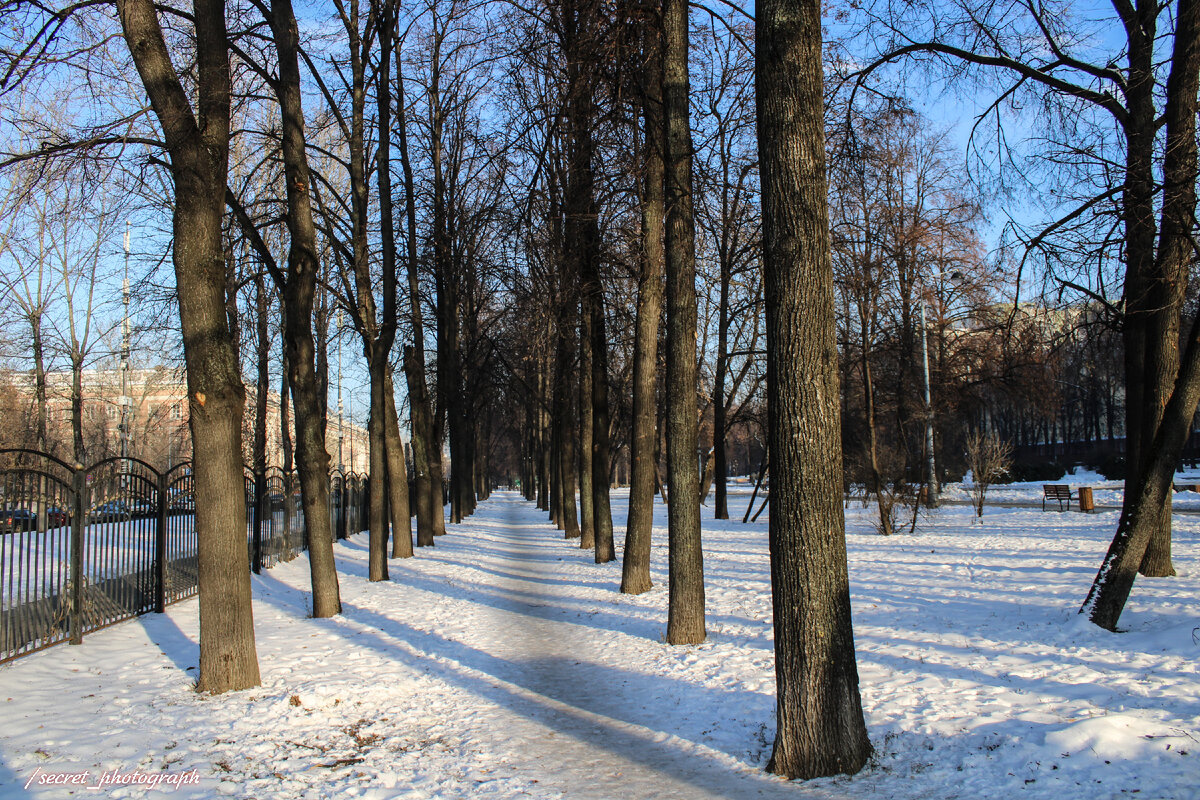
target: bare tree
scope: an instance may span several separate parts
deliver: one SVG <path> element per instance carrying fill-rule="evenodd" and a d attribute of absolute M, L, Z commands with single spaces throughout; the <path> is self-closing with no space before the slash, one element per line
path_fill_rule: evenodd
<path fill-rule="evenodd" d="M 1180 372 L 1179 344 L 1188 267 L 1181 248 L 1172 247 L 1172 223 L 1155 218 L 1182 201 L 1178 195 L 1169 203 L 1155 174 L 1169 169 L 1160 155 L 1180 152 L 1171 145 L 1158 149 L 1162 121 L 1182 139 L 1180 123 L 1195 114 L 1196 95 L 1183 90 L 1195 71 L 1185 46 L 1166 59 L 1156 52 L 1161 42 L 1189 40 L 1189 0 L 1164 4 L 1147 0 L 1117 3 L 1106 17 L 1066 5 L 956 1 L 951 3 L 873 4 L 866 8 L 865 21 L 878 50 L 858 76 L 861 81 L 890 63 L 908 59 L 933 68 L 939 79 L 967 77 L 994 94 L 975 130 L 995 130 L 991 143 L 976 147 L 976 153 L 990 149 L 1002 167 L 1014 167 L 1005 119 L 1028 105 L 1045 109 L 1036 152 L 1055 190 L 1038 193 L 1059 200 L 1050 210 L 1057 217 L 1039 231 L 1024 237 L 1027 253 L 1043 258 L 1059 287 L 1077 291 L 1109 307 L 1120 319 L 1124 345 L 1126 449 L 1133 485 L 1137 485 L 1152 456 L 1149 450 Z M 1156 512 L 1159 526 L 1143 556 L 1142 575 L 1172 576 L 1170 552 L 1170 496 L 1167 492 Z M 1122 265 L 1121 275 L 1105 275 L 1103 267 L 1116 260 Z M 1105 296 L 1110 285 L 1121 287 L 1121 299 Z M 1124 510 L 1130 511 L 1136 492 L 1127 492 Z M 1159 27 L 1170 26 L 1174 6 L 1175 36 Z M 1030 173 L 1019 167 L 1008 172 L 1023 177 Z"/>
<path fill-rule="evenodd" d="M 972 474 L 971 495 L 977 518 L 981 518 L 988 488 L 992 484 L 1008 473 L 1012 465 L 1012 445 L 993 432 L 986 432 L 980 429 L 969 434 L 966 441 L 965 454 L 967 464 Z"/>
<path fill-rule="evenodd" d="M 283 120 L 281 149 L 284 168 L 287 206 L 286 220 L 290 239 L 286 282 L 281 289 L 286 314 L 284 343 L 287 351 L 291 393 L 295 415 L 296 451 L 308 541 L 315 617 L 327 617 L 341 613 L 340 593 L 333 553 L 333 539 L 329 510 L 329 458 L 325 443 L 325 421 L 319 389 L 312 321 L 319 262 L 311 196 L 312 180 L 306 150 L 299 63 L 299 34 L 291 0 L 271 0 L 269 11 L 264 7 L 278 58 L 278 74 L 272 83 Z"/>

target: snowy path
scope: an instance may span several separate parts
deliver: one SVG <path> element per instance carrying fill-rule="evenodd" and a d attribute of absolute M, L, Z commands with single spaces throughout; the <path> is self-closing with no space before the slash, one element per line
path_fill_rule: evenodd
<path fill-rule="evenodd" d="M 1130 631 L 1116 636 L 1082 623 L 1075 611 L 1111 535 L 1117 516 L 989 508 L 981 525 L 967 508 L 948 507 L 921 518 L 917 533 L 883 538 L 872 532 L 873 508 L 846 509 L 856 640 L 866 718 L 877 756 L 860 775 L 792 784 L 764 774 L 773 731 L 774 680 L 766 524 L 704 521 L 708 642 L 684 649 L 663 644 L 666 618 L 666 508 L 656 507 L 651 591 L 635 597 L 618 594 L 620 563 L 598 564 L 545 521 L 545 515 L 513 494 L 499 493 L 414 559 L 390 562 L 391 581 L 367 582 L 367 537 L 361 534 L 335 545 L 345 613 L 319 621 L 308 617 L 308 565 L 304 556 L 254 577 L 254 611 L 262 687 L 214 697 L 194 693 L 198 604 L 193 599 L 90 635 L 82 647 L 58 646 L 0 667 L 0 798 L 161 797 L 137 785 L 94 790 L 24 785 L 37 775 L 105 771 L 195 777 L 172 796 L 194 798 L 430 800 L 779 798 L 848 800 L 1115 799 L 1193 800 L 1200 766 L 1200 518 L 1177 517 L 1174 550 L 1178 579 L 1138 582 L 1122 621 Z M 625 519 L 625 495 L 614 492 L 614 521 Z"/>
<path fill-rule="evenodd" d="M 562 546 L 548 546 L 547 538 L 559 535 L 539 511 L 515 496 L 500 494 L 481 506 L 469 525 L 493 531 L 493 554 L 476 568 L 482 580 L 471 592 L 485 601 L 442 633 L 453 645 L 454 658 L 480 675 L 482 694 L 493 704 L 477 729 L 487 738 L 487 749 L 518 773 L 542 775 L 539 796 L 581 798 L 707 798 L 798 797 L 797 788 L 750 770 L 738 770 L 726 755 L 671 734 L 678 699 L 662 689 L 666 679 L 643 676 L 603 654 L 616 651 L 603 640 L 614 635 L 593 623 L 597 613 L 581 610 L 562 575 Z M 488 651 L 472 650 L 470 644 L 484 639 Z M 687 700 L 703 704 L 702 694 Z"/>

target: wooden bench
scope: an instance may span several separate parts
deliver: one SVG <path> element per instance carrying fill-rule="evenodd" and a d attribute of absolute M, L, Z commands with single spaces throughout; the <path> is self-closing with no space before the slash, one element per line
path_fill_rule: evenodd
<path fill-rule="evenodd" d="M 1200 485 L 1194 484 L 1173 484 L 1173 488 L 1174 492 L 1200 492 Z"/>
<path fill-rule="evenodd" d="M 1044 497 L 1043 495 L 1042 511 L 1046 511 L 1046 500 L 1057 500 L 1059 504 L 1059 511 L 1070 510 L 1070 506 L 1073 496 L 1070 486 L 1065 484 L 1043 484 Z"/>

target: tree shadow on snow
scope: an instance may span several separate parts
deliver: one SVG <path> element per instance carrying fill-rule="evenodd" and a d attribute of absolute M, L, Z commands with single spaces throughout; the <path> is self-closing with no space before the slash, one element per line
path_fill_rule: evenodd
<path fill-rule="evenodd" d="M 583 744 L 588 751 L 601 751 L 643 766 L 663 777 L 662 797 L 729 798 L 840 798 L 846 796 L 836 784 L 845 778 L 803 784 L 787 782 L 764 773 L 768 732 L 773 724 L 774 697 L 754 692 L 729 691 L 579 659 L 556 656 L 526 659 L 498 657 L 432 631 L 424 630 L 344 601 L 342 617 L 310 621 L 392 661 L 402 662 Z M 587 775 L 571 775 L 573 784 L 591 786 Z M 604 782 L 607 772 L 594 778 Z"/>

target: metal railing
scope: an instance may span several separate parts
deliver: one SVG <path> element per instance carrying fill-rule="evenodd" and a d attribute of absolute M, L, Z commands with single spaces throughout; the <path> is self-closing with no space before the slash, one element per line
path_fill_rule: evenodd
<path fill-rule="evenodd" d="M 84 634 L 188 598 L 198 591 L 194 488 L 190 463 L 178 464 L 163 472 L 136 458 L 108 458 L 88 467 L 73 466 L 49 454 L 24 449 L 0 450 L 0 663 L 64 641 L 81 643 Z M 256 572 L 293 557 L 307 547 L 298 479 L 274 467 L 261 474 L 246 472 L 247 567 Z M 330 519 L 336 536 L 343 538 L 362 529 L 366 520 L 367 484 L 365 476 L 335 472 L 330 477 Z"/>

